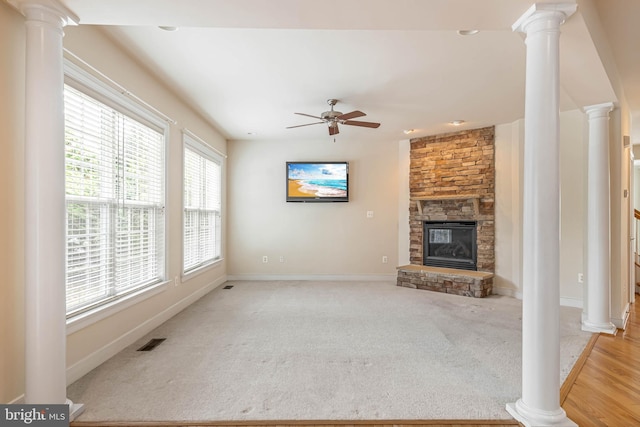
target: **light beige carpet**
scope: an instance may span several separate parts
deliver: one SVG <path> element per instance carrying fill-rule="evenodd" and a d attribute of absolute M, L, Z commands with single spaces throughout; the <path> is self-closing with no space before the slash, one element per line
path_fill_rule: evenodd
<path fill-rule="evenodd" d="M 85 403 L 86 410 L 78 421 L 173 421 L 262 420 L 493 419 L 510 419 L 504 405 L 521 397 L 521 300 L 499 296 L 477 299 L 397 287 L 389 283 L 284 281 L 274 282 L 237 282 L 225 283 L 235 287 L 225 291 L 221 286 L 69 387 L 68 395 L 74 402 Z M 561 308 L 561 381 L 565 378 L 591 336 L 580 330 L 581 309 Z M 150 353 L 135 351 L 153 337 L 167 339 Z"/>

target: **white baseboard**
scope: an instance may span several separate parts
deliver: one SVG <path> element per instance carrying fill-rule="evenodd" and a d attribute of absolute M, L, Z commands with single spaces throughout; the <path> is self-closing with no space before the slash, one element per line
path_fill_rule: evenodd
<path fill-rule="evenodd" d="M 227 276 L 222 276 L 211 283 L 203 287 L 186 297 L 172 305 L 136 327 L 70 366 L 66 369 L 67 385 L 76 381 L 86 374 L 147 334 L 211 291 L 227 281 Z"/>
<path fill-rule="evenodd" d="M 23 394 L 8 402 L 8 404 L 24 404 L 25 399 L 25 395 Z"/>
<path fill-rule="evenodd" d="M 227 278 L 230 281 L 238 281 L 242 280 L 247 281 L 275 281 L 279 280 L 286 281 L 363 281 L 386 282 L 392 282 L 395 284 L 397 280 L 397 274 L 365 275 L 271 275 L 249 274 L 239 274 L 237 275 L 228 275 Z"/>
<path fill-rule="evenodd" d="M 616 327 L 616 328 L 624 330 L 626 329 L 626 325 L 629 317 L 629 312 L 630 308 L 629 304 L 627 304 L 624 309 L 620 316 L 621 317 L 613 317 L 612 315 L 611 321 Z"/>
<path fill-rule="evenodd" d="M 522 300 L 522 292 L 518 290 L 510 288 L 498 287 L 493 286 L 495 287 L 492 288 L 492 293 L 496 295 L 507 296 Z"/>
<path fill-rule="evenodd" d="M 568 297 L 561 297 L 560 300 L 560 305 L 562 306 L 578 308 L 582 309 L 583 307 L 583 300 L 578 298 Z"/>
<path fill-rule="evenodd" d="M 512 297 L 521 300 L 523 299 L 523 295 L 521 291 L 516 289 L 500 287 L 493 287 L 493 294 Z M 560 305 L 562 306 L 578 308 L 583 308 L 583 301 L 582 299 L 567 297 L 560 297 Z"/>
<path fill-rule="evenodd" d="M 108 317 L 112 316 L 121 311 L 131 307 L 145 300 L 161 293 L 166 290 L 170 282 L 167 281 L 153 286 L 149 288 L 117 300 L 99 307 L 95 310 L 91 310 L 86 313 L 80 314 L 72 318 L 67 320 L 67 326 L 66 331 L 67 335 L 72 334 Z"/>

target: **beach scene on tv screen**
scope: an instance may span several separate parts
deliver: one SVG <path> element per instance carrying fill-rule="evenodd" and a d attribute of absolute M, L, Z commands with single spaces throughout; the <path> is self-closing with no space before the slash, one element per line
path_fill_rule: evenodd
<path fill-rule="evenodd" d="M 288 165 L 288 193 L 289 197 L 303 197 L 314 198 L 337 197 L 347 197 L 347 163 L 334 164 L 309 163 L 292 163 Z"/>

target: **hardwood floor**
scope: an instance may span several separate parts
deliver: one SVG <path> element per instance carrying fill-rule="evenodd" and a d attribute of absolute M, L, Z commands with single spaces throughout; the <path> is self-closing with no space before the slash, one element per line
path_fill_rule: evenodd
<path fill-rule="evenodd" d="M 568 416 L 582 427 L 602 426 L 615 427 L 640 426 L 640 315 L 637 310 L 639 301 L 632 305 L 626 331 L 618 331 L 617 336 L 599 335 L 581 370 L 570 387 L 562 405 Z"/>
<path fill-rule="evenodd" d="M 640 317 L 637 304 L 632 305 L 626 331 L 618 331 L 617 336 L 601 335 L 594 335 L 562 387 L 560 394 L 561 404 L 569 417 L 581 427 L 623 427 L 640 426 Z M 106 423 L 84 422 L 70 423 L 74 427 L 113 427 L 167 426 L 176 427 L 206 426 L 225 427 L 409 427 L 492 427 L 496 425 L 518 427 L 519 423 L 513 420 L 427 420 L 343 421 L 314 421 L 211 422 L 191 423 L 144 423 L 110 422 Z"/>

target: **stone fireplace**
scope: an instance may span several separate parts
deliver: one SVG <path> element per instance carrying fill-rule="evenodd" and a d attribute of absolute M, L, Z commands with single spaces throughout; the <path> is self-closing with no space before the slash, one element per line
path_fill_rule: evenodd
<path fill-rule="evenodd" d="M 494 247 L 494 209 L 495 191 L 494 126 L 459 132 L 412 139 L 410 157 L 410 268 L 399 267 L 398 285 L 414 287 L 472 296 L 485 296 L 491 293 L 495 262 Z M 447 231 L 445 224 L 459 224 L 466 228 L 464 240 L 459 240 L 459 229 Z M 428 223 L 436 226 L 427 228 Z M 444 286 L 435 286 L 436 282 Z"/>

